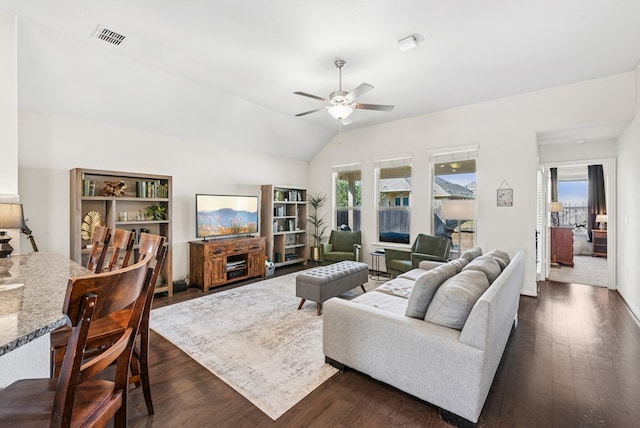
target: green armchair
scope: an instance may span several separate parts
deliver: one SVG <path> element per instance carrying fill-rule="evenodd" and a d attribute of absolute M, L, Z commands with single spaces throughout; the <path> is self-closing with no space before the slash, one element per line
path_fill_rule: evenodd
<path fill-rule="evenodd" d="M 360 261 L 361 243 L 361 231 L 344 231 L 332 230 L 329 239 L 328 243 L 322 244 L 323 254 L 323 264 L 328 264 L 340 261 L 348 260 L 355 261 Z"/>
<path fill-rule="evenodd" d="M 419 234 L 416 238 L 410 250 L 410 251 L 394 249 L 385 249 L 385 259 L 387 272 L 393 277 L 418 267 L 419 263 L 424 260 L 447 262 L 451 248 L 451 240 L 444 237 Z"/>

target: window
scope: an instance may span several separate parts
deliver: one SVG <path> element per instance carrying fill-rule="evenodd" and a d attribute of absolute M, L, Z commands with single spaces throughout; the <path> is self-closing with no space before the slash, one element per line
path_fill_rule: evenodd
<path fill-rule="evenodd" d="M 359 231 L 361 227 L 361 175 L 360 164 L 348 165 L 333 168 L 334 183 L 335 219 L 335 224 L 338 229 L 343 229 Z"/>
<path fill-rule="evenodd" d="M 588 190 L 588 180 L 571 180 L 561 181 L 559 177 L 558 184 L 558 200 L 563 206 L 563 210 L 560 214 L 559 224 L 564 225 L 571 225 L 577 228 L 586 230 L 588 214 L 587 206 Z"/>
<path fill-rule="evenodd" d="M 451 239 L 454 257 L 458 256 L 464 251 L 475 245 L 475 231 L 476 167 L 477 148 L 469 148 L 454 152 L 430 154 L 433 177 L 433 217 L 432 234 L 439 236 L 443 236 Z"/>
<path fill-rule="evenodd" d="M 379 241 L 409 244 L 410 240 L 410 212 L 411 190 L 411 158 L 402 158 L 398 159 L 375 162 L 377 181 L 378 203 L 378 227 Z"/>

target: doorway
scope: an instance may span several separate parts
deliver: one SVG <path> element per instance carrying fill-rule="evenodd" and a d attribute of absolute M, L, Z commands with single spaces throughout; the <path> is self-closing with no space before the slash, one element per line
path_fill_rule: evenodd
<path fill-rule="evenodd" d="M 578 161 L 556 162 L 541 165 L 538 178 L 538 280 L 550 280 L 605 287 L 615 290 L 615 159 L 607 158 Z M 605 186 L 607 223 L 604 232 L 604 255 L 598 248 L 598 238 L 594 235 L 590 237 L 586 227 L 588 216 L 586 209 L 586 201 L 581 200 L 587 178 L 587 165 L 601 164 L 603 168 Z M 557 170 L 559 211 L 555 214 L 550 213 L 551 201 L 551 167 Z M 571 243 L 563 242 L 564 250 L 558 248 L 558 241 L 552 239 L 552 231 L 570 235 Z M 570 262 L 565 255 L 559 263 L 556 259 L 556 253 L 560 251 L 566 253 L 567 245 L 571 246 L 571 257 Z M 594 256 L 594 239 L 596 251 Z"/>

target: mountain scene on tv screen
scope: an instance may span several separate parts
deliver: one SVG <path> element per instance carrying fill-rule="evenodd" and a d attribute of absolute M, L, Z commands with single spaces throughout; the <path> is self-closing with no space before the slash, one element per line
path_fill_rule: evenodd
<path fill-rule="evenodd" d="M 228 208 L 223 209 L 208 211 L 199 211 L 197 224 L 198 230 L 198 236 L 216 236 L 257 233 L 257 212 L 238 211 Z"/>

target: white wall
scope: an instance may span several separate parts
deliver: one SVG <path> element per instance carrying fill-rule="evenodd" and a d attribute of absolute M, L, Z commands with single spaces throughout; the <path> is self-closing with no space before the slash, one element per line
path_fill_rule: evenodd
<path fill-rule="evenodd" d="M 620 137 L 617 144 L 618 150 L 617 178 L 618 190 L 618 208 L 616 221 L 618 225 L 617 254 L 617 289 L 639 320 L 640 318 L 640 267 L 638 260 L 640 260 L 640 228 L 638 218 L 640 211 L 640 196 L 638 196 L 638 183 L 640 183 L 640 169 L 637 164 L 640 159 L 640 64 L 635 70 L 635 87 L 636 103 L 635 116 L 633 120 Z"/>
<path fill-rule="evenodd" d="M 120 171 L 169 175 L 173 177 L 173 280 L 188 274 L 188 240 L 195 240 L 195 193 L 243 194 L 260 195 L 260 184 L 290 184 L 307 187 L 308 163 L 252 153 L 234 149 L 232 141 L 204 143 L 108 125 L 80 119 L 21 110 L 19 116 L 20 143 L 19 148 L 19 186 L 26 217 L 41 251 L 53 251 L 67 255 L 70 247 L 69 218 L 69 196 L 70 169 L 78 167 Z"/>
<path fill-rule="evenodd" d="M 330 172 L 332 165 L 361 161 L 363 171 L 362 222 L 364 254 L 372 250 L 376 237 L 373 165 L 375 160 L 387 158 L 395 154 L 411 152 L 413 156 L 412 238 L 418 233 L 431 231 L 430 196 L 428 150 L 478 144 L 477 185 L 478 212 L 477 227 L 477 242 L 486 251 L 497 247 L 512 254 L 520 250 L 525 251 L 526 267 L 523 294 L 536 295 L 535 254 L 537 147 L 536 132 L 540 130 L 560 129 L 631 118 L 635 110 L 633 89 L 634 73 L 625 73 L 617 75 L 420 116 L 378 126 L 344 132 L 341 144 L 337 137 L 312 160 L 310 167 L 310 177 L 314 177 L 312 191 L 323 191 L 331 194 Z M 504 179 L 514 190 L 514 207 L 496 207 L 496 190 Z"/>
<path fill-rule="evenodd" d="M 0 170 L 0 195 L 18 195 L 18 105 L 17 100 L 18 95 L 17 64 L 16 19 L 15 15 L 0 8 L 0 135 L 2 163 Z"/>
<path fill-rule="evenodd" d="M 582 144 L 552 144 L 540 145 L 538 153 L 540 164 L 555 162 L 609 158 L 615 158 L 617 154 L 616 140 L 588 142 Z"/>

